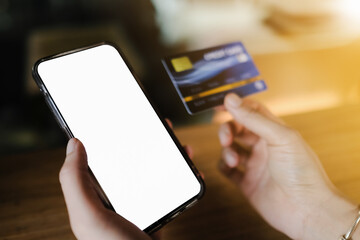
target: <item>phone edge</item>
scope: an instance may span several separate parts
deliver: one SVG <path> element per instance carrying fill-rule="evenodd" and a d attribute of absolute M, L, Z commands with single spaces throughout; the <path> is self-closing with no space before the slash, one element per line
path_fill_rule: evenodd
<path fill-rule="evenodd" d="M 175 218 L 184 211 L 197 203 L 204 195 L 206 187 L 205 183 L 196 167 L 182 146 L 180 142 L 172 130 L 167 123 L 164 117 L 160 113 L 158 109 L 154 104 L 137 76 L 133 68 L 128 61 L 119 47 L 112 43 L 107 41 L 102 42 L 91 45 L 52 55 L 42 58 L 35 62 L 32 69 L 32 76 L 44 97 L 47 104 L 60 127 L 68 138 L 69 139 L 73 138 L 74 136 L 56 105 L 38 73 L 38 67 L 42 62 L 86 50 L 104 45 L 112 46 L 119 54 L 128 68 L 148 101 L 165 128 L 170 136 L 173 140 L 189 167 L 197 179 L 200 185 L 200 189 L 199 193 L 155 222 L 142 230 L 149 234 L 150 234 L 156 231 Z M 115 212 L 116 212 L 97 180 L 89 167 L 88 169 L 93 179 L 99 195 L 105 206 Z"/>

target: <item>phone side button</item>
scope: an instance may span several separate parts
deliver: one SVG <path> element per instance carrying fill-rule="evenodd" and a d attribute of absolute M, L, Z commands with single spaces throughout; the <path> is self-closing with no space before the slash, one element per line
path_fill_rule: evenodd
<path fill-rule="evenodd" d="M 199 201 L 195 199 L 193 202 L 189 203 L 186 207 L 186 209 L 190 208 L 195 205 L 195 204 Z"/>
<path fill-rule="evenodd" d="M 41 93 L 46 97 L 50 96 L 49 95 L 46 89 L 43 85 L 41 85 L 40 90 Z"/>
<path fill-rule="evenodd" d="M 171 217 L 172 219 L 177 217 L 183 212 L 181 211 L 180 211 L 176 213 Z"/>
<path fill-rule="evenodd" d="M 54 115 L 56 120 L 62 129 L 66 129 L 66 125 L 62 118 L 58 112 L 57 108 L 54 103 L 49 96 L 47 92 L 44 92 L 45 98 L 46 103 L 47 103 Z"/>

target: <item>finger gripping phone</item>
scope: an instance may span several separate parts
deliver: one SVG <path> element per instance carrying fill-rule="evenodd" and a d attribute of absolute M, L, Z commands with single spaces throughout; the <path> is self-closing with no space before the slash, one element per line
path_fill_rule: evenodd
<path fill-rule="evenodd" d="M 103 199 L 109 207 L 144 231 L 150 233 L 159 228 L 197 201 L 204 194 L 204 184 L 198 172 L 174 135 L 164 120 L 153 107 L 120 51 L 113 45 L 106 43 L 96 45 L 44 58 L 35 63 L 33 70 L 33 76 L 51 110 L 55 116 L 59 124 L 69 138 L 76 137 L 82 141 L 88 154 L 88 164 L 103 193 Z"/>

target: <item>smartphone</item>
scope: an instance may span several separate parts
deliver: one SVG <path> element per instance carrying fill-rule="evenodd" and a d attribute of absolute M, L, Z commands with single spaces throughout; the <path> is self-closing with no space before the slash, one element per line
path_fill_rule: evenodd
<path fill-rule="evenodd" d="M 82 141 L 87 151 L 89 168 L 97 182 L 100 194 L 106 205 L 147 233 L 153 232 L 194 204 L 204 194 L 204 183 L 195 167 L 164 119 L 160 115 L 145 93 L 131 68 L 118 48 L 108 43 L 99 44 L 44 58 L 36 62 L 33 68 L 33 76 L 44 97 L 60 126 L 64 131 L 68 138 L 76 137 Z"/>

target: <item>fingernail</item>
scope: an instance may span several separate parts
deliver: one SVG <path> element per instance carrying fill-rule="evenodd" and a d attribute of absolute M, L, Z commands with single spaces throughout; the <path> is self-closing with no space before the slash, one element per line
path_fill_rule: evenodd
<path fill-rule="evenodd" d="M 228 127 L 222 127 L 219 135 L 220 141 L 223 146 L 226 146 L 228 143 L 230 136 L 230 131 Z"/>
<path fill-rule="evenodd" d="M 233 93 L 226 95 L 226 100 L 225 104 L 230 106 L 231 107 L 237 108 L 238 107 L 242 104 L 242 99 L 237 95 Z"/>
<path fill-rule="evenodd" d="M 76 145 L 76 140 L 77 139 L 73 138 L 71 139 L 70 139 L 67 145 L 66 151 L 66 155 L 70 154 L 70 153 L 74 152 Z"/>
<path fill-rule="evenodd" d="M 238 161 L 236 156 L 232 152 L 228 151 L 226 154 L 226 156 L 225 161 L 228 166 L 234 168 L 232 167 L 236 167 L 238 165 Z"/>

